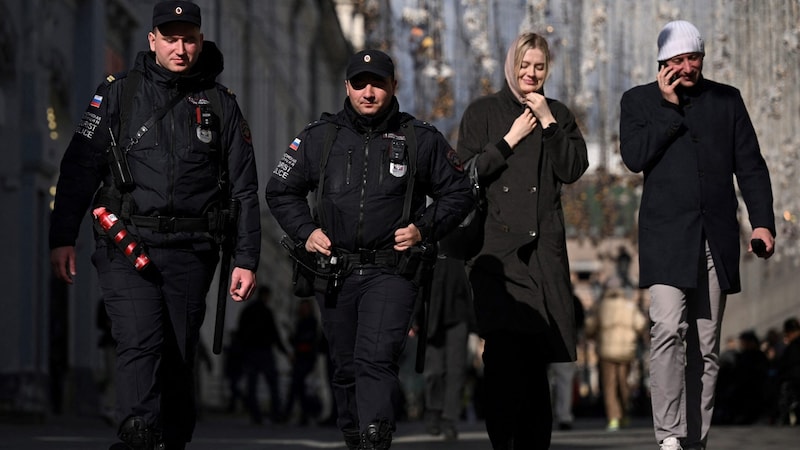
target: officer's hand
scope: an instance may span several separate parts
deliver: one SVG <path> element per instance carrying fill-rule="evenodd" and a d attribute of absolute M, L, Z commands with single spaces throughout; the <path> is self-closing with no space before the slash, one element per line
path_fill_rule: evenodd
<path fill-rule="evenodd" d="M 407 227 L 398 229 L 395 232 L 395 244 L 393 248 L 397 251 L 404 251 L 421 241 L 422 238 L 420 230 L 413 224 L 411 224 Z"/>
<path fill-rule="evenodd" d="M 768 259 L 774 254 L 775 246 L 775 240 L 768 228 L 760 227 L 754 229 L 751 236 L 751 240 L 754 239 L 761 239 L 765 243 L 766 247 L 766 253 L 763 257 L 764 259 Z M 748 252 L 753 252 L 752 246 L 748 243 Z"/>
<path fill-rule="evenodd" d="M 316 228 L 309 236 L 305 244 L 305 249 L 309 252 L 314 253 L 318 252 L 330 257 L 331 252 L 330 249 L 332 244 L 329 238 L 324 233 L 321 228 Z"/>
<path fill-rule="evenodd" d="M 76 267 L 75 246 L 64 246 L 52 249 L 50 258 L 52 269 L 57 278 L 69 284 L 73 284 L 73 278 L 76 274 Z"/>
<path fill-rule="evenodd" d="M 229 293 L 234 301 L 240 302 L 248 299 L 254 291 L 256 287 L 256 279 L 255 274 L 253 271 L 235 266 L 232 272 Z"/>

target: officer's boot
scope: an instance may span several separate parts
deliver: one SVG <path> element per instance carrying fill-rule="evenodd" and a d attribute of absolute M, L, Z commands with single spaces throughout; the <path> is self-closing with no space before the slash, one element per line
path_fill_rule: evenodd
<path fill-rule="evenodd" d="M 390 424 L 385 421 L 381 421 L 368 425 L 365 435 L 366 441 L 370 446 L 363 448 L 373 450 L 387 450 L 390 448 L 392 440 L 392 430 Z"/>
<path fill-rule="evenodd" d="M 139 416 L 131 416 L 121 423 L 118 432 L 118 436 L 124 442 L 111 445 L 110 450 L 161 450 L 164 448 L 157 445 L 157 437 L 147 425 L 143 417 Z"/>
<path fill-rule="evenodd" d="M 356 429 L 352 430 L 343 430 L 344 440 L 348 450 L 359 450 L 361 447 L 362 436 L 359 430 Z"/>

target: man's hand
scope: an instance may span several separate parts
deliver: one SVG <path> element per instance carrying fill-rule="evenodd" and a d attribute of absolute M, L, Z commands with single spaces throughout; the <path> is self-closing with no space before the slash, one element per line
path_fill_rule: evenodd
<path fill-rule="evenodd" d="M 313 253 L 319 252 L 326 256 L 330 256 L 331 252 L 331 246 L 332 244 L 330 240 L 322 230 L 321 228 L 316 228 L 309 236 L 305 244 L 306 251 Z"/>
<path fill-rule="evenodd" d="M 768 228 L 760 227 L 754 229 L 751 236 L 751 240 L 754 239 L 761 239 L 765 243 L 766 247 L 766 252 L 763 258 L 766 259 L 770 258 L 774 254 L 775 246 L 775 240 Z M 752 245 L 748 244 L 748 253 L 752 253 L 753 251 Z"/>
<path fill-rule="evenodd" d="M 256 287 L 256 280 L 255 273 L 250 270 L 237 267 L 234 267 L 231 276 L 230 287 L 229 292 L 233 300 L 239 302 L 247 300 L 253 293 Z"/>
<path fill-rule="evenodd" d="M 58 247 L 51 250 L 50 260 L 52 269 L 57 278 L 69 284 L 73 284 L 73 278 L 76 274 L 76 265 L 75 246 L 64 246 L 62 247 Z"/>
<path fill-rule="evenodd" d="M 414 224 L 410 224 L 408 227 L 397 229 L 395 232 L 395 244 L 393 248 L 397 251 L 404 251 L 413 246 L 422 240 L 421 232 L 419 230 Z"/>
<path fill-rule="evenodd" d="M 676 77 L 676 79 L 670 83 L 670 78 L 675 75 L 678 75 L 679 68 L 672 68 L 666 65 L 659 71 L 657 78 L 657 82 L 663 98 L 667 101 L 676 105 L 679 105 L 679 100 L 675 90 L 680 83 L 680 77 Z"/>

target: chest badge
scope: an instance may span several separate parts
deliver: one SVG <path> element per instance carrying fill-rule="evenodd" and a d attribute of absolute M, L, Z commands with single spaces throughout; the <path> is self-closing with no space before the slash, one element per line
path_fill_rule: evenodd
<path fill-rule="evenodd" d="M 405 141 L 396 138 L 392 140 L 390 157 L 389 172 L 393 177 L 401 178 L 405 175 L 407 170 Z"/>
<path fill-rule="evenodd" d="M 211 143 L 213 137 L 212 134 L 212 130 L 204 128 L 199 125 L 196 128 L 196 133 L 198 140 L 206 144 Z"/>

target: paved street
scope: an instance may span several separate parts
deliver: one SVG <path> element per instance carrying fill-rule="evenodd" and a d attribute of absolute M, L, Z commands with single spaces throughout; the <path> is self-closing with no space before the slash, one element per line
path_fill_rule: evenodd
<path fill-rule="evenodd" d="M 192 450 L 251 450 L 258 449 L 293 450 L 316 449 L 344 449 L 338 432 L 330 427 L 283 425 L 278 426 L 270 425 L 258 426 L 250 425 L 244 416 L 211 416 L 199 422 L 193 443 L 187 447 Z M 29 450 L 106 450 L 112 441 L 113 430 L 98 419 L 59 417 L 51 417 L 42 424 L 22 423 L 18 424 L 0 423 L 0 449 Z M 604 431 L 604 422 L 598 418 L 579 418 L 573 431 L 554 431 L 552 450 L 656 449 L 650 422 L 645 419 L 636 420 L 631 428 L 613 433 Z M 748 427 L 713 427 L 709 450 L 741 449 L 766 450 L 784 450 L 797 447 L 800 428 L 772 427 L 763 425 Z M 405 422 L 400 424 L 392 446 L 392 450 L 485 450 L 491 448 L 482 423 L 460 423 L 460 439 L 456 442 L 445 442 L 438 438 L 424 434 L 422 422 Z"/>

